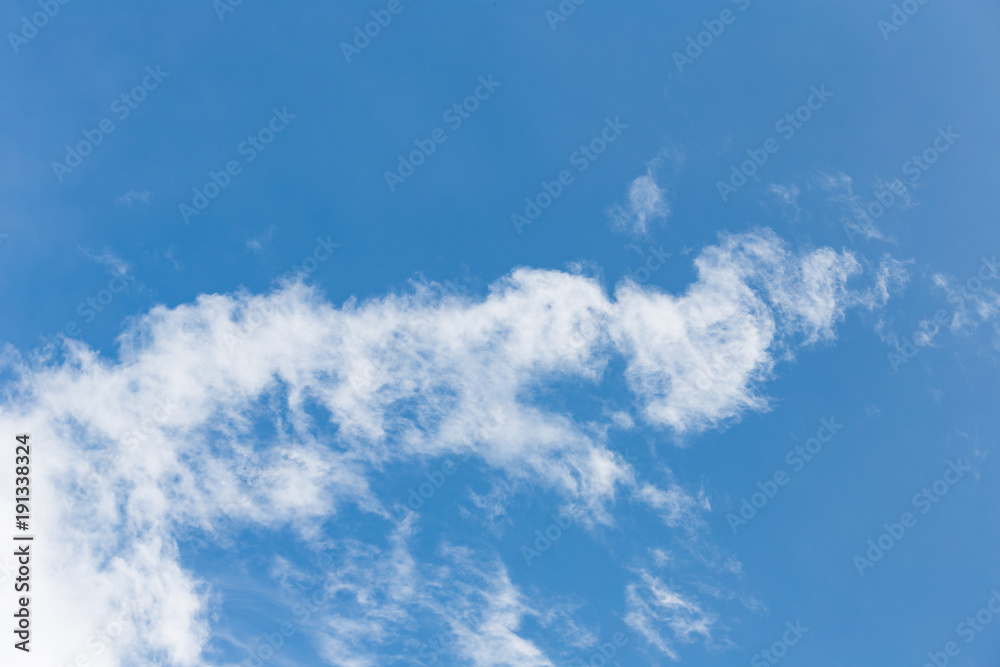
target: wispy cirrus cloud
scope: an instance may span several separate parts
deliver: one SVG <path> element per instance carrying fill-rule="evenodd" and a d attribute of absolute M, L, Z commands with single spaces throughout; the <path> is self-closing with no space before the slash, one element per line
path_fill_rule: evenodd
<path fill-rule="evenodd" d="M 795 250 L 767 231 L 724 236 L 695 259 L 697 279 L 679 296 L 622 282 L 610 296 L 597 279 L 578 273 L 518 268 L 477 299 L 418 282 L 405 292 L 336 307 L 302 282 L 287 282 L 269 294 L 206 295 L 176 308 L 157 307 L 131 323 L 113 360 L 71 340 L 67 361 L 32 367 L 8 347 L 3 362 L 16 378 L 0 402 L 0 428 L 12 433 L 29 429 L 38 441 L 36 529 L 49 545 L 36 559 L 49 584 L 32 601 L 48 611 L 37 629 L 62 641 L 40 645 L 33 659 L 66 665 L 87 651 L 87 640 L 127 602 L 130 628 L 90 664 L 117 665 L 123 660 L 161 658 L 174 665 L 213 664 L 207 649 L 219 598 L 210 581 L 183 565 L 179 541 L 185 533 L 210 530 L 220 517 L 260 532 L 286 531 L 307 546 L 323 543 L 324 528 L 348 510 L 362 513 L 383 527 L 385 542 L 369 553 L 362 540 L 343 553 L 342 580 L 324 582 L 362 604 L 329 611 L 357 633 L 315 629 L 330 655 L 355 655 L 330 664 L 363 665 L 416 608 L 441 614 L 458 639 L 455 650 L 474 665 L 505 664 L 490 656 L 506 656 L 516 664 L 549 665 L 545 649 L 522 636 L 519 623 L 539 606 L 517 590 L 496 556 L 466 557 L 463 545 L 451 545 L 452 571 L 463 574 L 442 594 L 443 575 L 420 564 L 407 547 L 413 526 L 392 517 L 399 498 L 377 487 L 387 467 L 463 455 L 514 487 L 526 481 L 553 494 L 587 526 L 613 525 L 618 497 L 635 497 L 673 526 L 693 526 L 708 504 L 676 483 L 653 479 L 627 462 L 588 415 L 581 421 L 572 411 L 531 399 L 538 388 L 570 378 L 597 395 L 614 359 L 620 360 L 632 403 L 606 414 L 607 427 L 626 422 L 684 437 L 736 421 L 748 411 L 768 409 L 762 388 L 778 363 L 816 342 L 834 340 L 836 325 L 859 296 L 847 283 L 863 270 L 852 254 L 828 249 Z M 629 592 L 630 613 L 650 644 L 668 656 L 675 650 L 657 624 L 666 623 L 676 642 L 697 639 L 710 631 L 712 614 L 651 577 L 642 577 Z M 75 590 L 77 597 L 56 599 L 58 590 Z M 12 493 L 11 478 L 3 478 L 0 493 Z M 365 575 L 366 559 L 384 568 Z M 377 588 L 381 577 L 394 583 L 391 590 Z M 447 616 L 443 599 L 462 616 Z"/>
<path fill-rule="evenodd" d="M 682 594 L 646 570 L 640 570 L 636 581 L 629 583 L 626 589 L 626 624 L 636 633 L 645 638 L 648 643 L 672 660 L 679 660 L 676 643 L 689 644 L 699 637 L 709 641 L 718 616 L 703 609 L 692 597 Z"/>
<path fill-rule="evenodd" d="M 652 222 L 658 219 L 666 219 L 671 212 L 666 190 L 657 183 L 656 169 L 660 160 L 655 160 L 648 166 L 646 174 L 638 177 L 629 184 L 627 191 L 627 198 L 624 203 L 614 205 L 608 212 L 614 228 L 635 235 L 646 235 Z"/>

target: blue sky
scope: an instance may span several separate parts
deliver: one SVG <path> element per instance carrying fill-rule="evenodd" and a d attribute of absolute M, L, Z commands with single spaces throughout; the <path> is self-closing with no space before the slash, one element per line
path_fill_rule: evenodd
<path fill-rule="evenodd" d="M 3 4 L 2 204 L 3 391 L 0 434 L 32 433 L 35 535 L 32 653 L 2 648 L 15 664 L 162 665 L 864 665 L 994 665 L 1000 652 L 1000 578 L 995 455 L 1000 293 L 997 175 L 1000 171 L 1000 9 L 990 2 L 688 3 L 374 1 L 282 6 L 205 0 L 131 5 L 46 1 Z M 3 564 L 0 613 L 14 613 L 10 557 Z M 14 474 L 3 474 L 0 492 L 12 498 Z"/>

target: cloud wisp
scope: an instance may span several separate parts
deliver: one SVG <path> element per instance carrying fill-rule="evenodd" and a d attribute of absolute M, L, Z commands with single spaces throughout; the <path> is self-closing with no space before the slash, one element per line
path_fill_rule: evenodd
<path fill-rule="evenodd" d="M 694 260 L 698 279 L 679 296 L 624 282 L 610 296 L 595 277 L 559 271 L 516 269 L 481 298 L 458 296 L 423 282 L 404 292 L 336 307 L 302 282 L 288 282 L 269 294 L 204 295 L 192 304 L 156 308 L 132 322 L 120 338 L 119 356 L 111 360 L 72 340 L 63 362 L 29 363 L 8 347 L 2 362 L 15 378 L 0 401 L 0 423 L 6 432 L 30 431 L 35 442 L 36 531 L 47 542 L 34 566 L 49 585 L 34 594 L 32 604 L 47 610 L 37 630 L 63 640 L 39 646 L 36 664 L 68 664 L 87 651 L 88 641 L 127 605 L 125 628 L 90 665 L 116 665 L 154 657 L 172 665 L 212 665 L 209 646 L 216 595 L 207 581 L 183 566 L 177 537 L 185 531 L 208 530 L 221 515 L 259 531 L 291 531 L 306 544 L 322 541 L 323 527 L 348 507 L 383 521 L 389 538 L 402 545 L 413 515 L 400 519 L 375 482 L 387 466 L 466 456 L 511 482 L 526 480 L 555 494 L 584 525 L 613 524 L 615 501 L 624 494 L 658 512 L 670 526 L 693 526 L 707 506 L 678 487 L 658 489 L 609 445 L 604 436 L 565 411 L 531 399 L 536 389 L 571 379 L 599 394 L 613 358 L 621 361 L 636 424 L 686 437 L 768 407 L 761 388 L 779 362 L 806 346 L 831 339 L 846 310 L 864 301 L 848 283 L 862 268 L 852 254 L 826 249 L 795 251 L 767 230 L 723 237 Z M 501 664 L 488 656 L 509 655 L 520 664 L 551 665 L 542 649 L 517 634 L 518 619 L 535 609 L 512 584 L 503 564 L 487 558 L 474 561 L 483 587 L 446 593 L 468 608 L 463 623 L 446 615 L 462 658 L 473 665 Z M 692 601 L 675 597 L 656 579 L 645 576 L 627 591 L 634 626 L 667 655 L 674 650 L 654 623 L 666 622 L 681 643 L 710 633 L 712 616 Z M 440 573 L 427 573 L 399 546 L 385 549 L 388 571 L 414 587 L 394 586 L 392 593 L 441 611 L 442 598 L 419 591 L 440 590 Z M 389 609 L 400 624 L 410 601 L 383 608 L 385 595 L 356 598 L 370 607 L 353 615 L 369 656 Z M 360 655 L 361 648 L 327 627 L 325 655 Z M 455 545 L 452 568 L 472 572 L 460 545 Z M 330 664 L 378 664 L 373 657 Z M 2 479 L 0 493 L 12 494 L 11 479 Z"/>

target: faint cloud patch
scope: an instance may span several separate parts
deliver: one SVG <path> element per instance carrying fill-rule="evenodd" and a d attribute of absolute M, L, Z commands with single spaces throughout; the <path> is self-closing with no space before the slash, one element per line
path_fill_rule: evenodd
<path fill-rule="evenodd" d="M 480 495 L 470 490 L 468 494 L 470 500 L 476 509 L 472 510 L 464 506 L 459 508 L 460 514 L 465 518 L 481 520 L 491 533 L 499 537 L 503 535 L 507 526 L 512 523 L 508 514 L 508 510 L 513 492 L 509 484 L 501 482 L 494 484 L 486 494 Z"/>
<path fill-rule="evenodd" d="M 900 179 L 896 178 L 887 181 L 881 178 L 876 179 L 874 188 L 876 192 L 884 192 L 889 191 L 894 192 L 898 200 L 894 205 L 902 210 L 907 210 L 914 207 L 916 203 L 911 193 L 910 187 Z"/>
<path fill-rule="evenodd" d="M 627 203 L 615 205 L 609 212 L 613 225 L 615 229 L 624 230 L 636 235 L 643 235 L 647 233 L 651 221 L 658 218 L 666 218 L 670 210 L 666 200 L 664 189 L 657 185 L 654 174 L 651 168 L 646 174 L 635 179 L 630 185 L 628 191 Z"/>
<path fill-rule="evenodd" d="M 816 179 L 816 183 L 820 189 L 827 193 L 830 201 L 846 208 L 850 214 L 844 221 L 844 227 L 867 240 L 877 239 L 882 240 L 886 238 L 882 232 L 865 212 L 860 197 L 854 191 L 852 178 L 844 173 L 832 174 L 823 173 Z"/>
<path fill-rule="evenodd" d="M 669 527 L 681 527 L 689 531 L 695 531 L 703 525 L 702 512 L 711 510 L 710 503 L 703 489 L 696 496 L 692 496 L 678 485 L 671 482 L 666 490 L 649 483 L 645 484 L 638 489 L 635 495 L 636 499 L 652 508 Z"/>
<path fill-rule="evenodd" d="M 109 274 L 119 277 L 125 277 L 131 274 L 131 265 L 126 261 L 108 249 L 105 249 L 100 252 L 96 253 L 79 246 L 80 252 L 88 258 L 104 266 Z"/>
<path fill-rule="evenodd" d="M 173 248 L 169 248 L 163 252 L 163 257 L 172 264 L 175 270 L 180 271 L 182 266 L 176 258 L 174 253 Z"/>
<path fill-rule="evenodd" d="M 635 426 L 635 421 L 631 415 L 628 412 L 619 410 L 620 411 L 614 411 L 610 416 L 611 420 L 616 427 L 622 430 L 632 430 Z"/>
<path fill-rule="evenodd" d="M 921 348 L 934 347 L 937 338 L 943 330 L 950 330 L 952 334 L 970 336 L 981 326 L 988 323 L 993 323 L 994 347 L 1000 351 L 1000 296 L 992 283 L 1000 277 L 1000 264 L 994 256 L 982 257 L 980 265 L 964 282 L 953 276 L 940 273 L 931 276 L 932 288 L 944 294 L 948 307 L 940 307 L 932 314 L 919 320 L 917 327 L 911 334 L 900 337 L 884 319 L 880 319 L 876 329 L 881 339 L 895 350 L 889 357 L 895 371 L 901 364 L 914 357 Z"/>
<path fill-rule="evenodd" d="M 906 267 L 913 264 L 913 260 L 896 260 L 888 254 L 884 254 L 881 259 L 872 284 L 858 294 L 857 300 L 858 304 L 871 310 L 884 307 L 892 296 L 902 293 L 909 281 L 910 274 Z"/>
<path fill-rule="evenodd" d="M 645 174 L 634 179 L 628 186 L 626 201 L 610 208 L 608 214 L 615 230 L 623 230 L 634 235 L 641 236 L 647 234 L 652 223 L 657 220 L 666 220 L 671 212 L 670 205 L 667 199 L 667 190 L 658 183 L 658 171 L 666 158 L 677 170 L 686 158 L 679 148 L 672 148 L 663 150 L 660 155 L 649 162 Z"/>
<path fill-rule="evenodd" d="M 800 219 L 801 209 L 798 202 L 798 198 L 800 194 L 800 190 L 798 186 L 794 184 L 785 185 L 777 184 L 771 184 L 766 192 L 773 197 L 778 202 L 789 217 L 796 221 Z"/>
<path fill-rule="evenodd" d="M 716 614 L 703 610 L 699 604 L 680 593 L 674 588 L 645 570 L 638 570 L 639 580 L 628 584 L 625 591 L 626 605 L 625 623 L 652 646 L 675 662 L 680 659 L 675 649 L 675 642 L 689 644 L 699 637 L 709 643 L 712 638 L 712 628 L 718 619 Z"/>
<path fill-rule="evenodd" d="M 148 204 L 150 201 L 153 195 L 150 191 L 140 191 L 132 190 L 118 197 L 114 201 L 115 205 L 131 207 L 138 203 L 141 204 Z"/>
<path fill-rule="evenodd" d="M 854 192 L 853 178 L 843 173 L 832 174 L 822 173 L 815 179 L 814 184 L 828 195 L 829 201 L 846 208 L 848 214 L 843 220 L 843 230 L 852 243 L 858 237 L 868 240 L 882 240 L 888 242 L 894 242 L 882 230 L 877 223 L 891 209 L 906 210 L 916 205 L 909 187 L 898 178 L 887 180 L 878 177 L 873 184 L 873 196 L 866 200 Z"/>
<path fill-rule="evenodd" d="M 271 241 L 275 230 L 275 226 L 271 225 L 263 232 L 246 240 L 246 248 L 252 252 L 259 254 L 263 254 Z"/>
<path fill-rule="evenodd" d="M 651 552 L 656 567 L 661 569 L 667 566 L 672 560 L 672 556 L 670 552 L 659 548 L 655 548 Z"/>
<path fill-rule="evenodd" d="M 787 185 L 771 184 L 768 190 L 770 194 L 786 205 L 792 206 L 798 209 L 797 200 L 801 190 L 794 184 Z"/>
<path fill-rule="evenodd" d="M 935 274 L 932 279 L 934 287 L 944 292 L 948 303 L 955 307 L 948 326 L 953 332 L 970 331 L 987 322 L 996 319 L 1000 313 L 1000 296 L 990 283 L 1000 276 L 1000 268 L 994 255 L 992 259 L 984 259 L 979 272 L 968 279 L 964 283 L 953 276 L 941 274 Z"/>

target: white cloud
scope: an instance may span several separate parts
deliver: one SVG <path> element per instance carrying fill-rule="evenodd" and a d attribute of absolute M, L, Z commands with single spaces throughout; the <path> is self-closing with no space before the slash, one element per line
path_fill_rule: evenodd
<path fill-rule="evenodd" d="M 441 560 L 433 565 L 417 562 L 409 551 L 408 542 L 413 535 L 412 519 L 392 533 L 388 549 L 351 541 L 329 569 L 324 586 L 327 599 L 338 599 L 337 608 L 320 612 L 317 621 L 323 658 L 336 667 L 377 667 L 388 662 L 402 641 L 411 645 L 410 654 L 430 659 L 460 660 L 475 667 L 500 667 L 513 664 L 535 667 L 552 667 L 552 663 L 536 645 L 517 634 L 523 619 L 539 614 L 527 604 L 521 592 L 512 584 L 504 565 L 463 548 L 444 546 Z M 439 627 L 437 646 L 430 643 L 430 634 L 424 627 Z M 448 656 L 443 655 L 440 647 L 447 647 Z"/>
<path fill-rule="evenodd" d="M 947 302 L 953 308 L 948 325 L 955 332 L 973 329 L 984 323 L 994 319 L 1000 314 L 1000 296 L 990 282 L 1000 276 L 988 272 L 980 273 L 985 279 L 978 276 L 968 279 L 964 284 L 953 276 L 938 274 L 933 275 L 933 285 L 945 293 Z M 994 271 L 996 262 L 994 257 Z"/>
<path fill-rule="evenodd" d="M 203 651 L 213 626 L 213 593 L 206 583 L 180 565 L 177 538 L 183 531 L 208 530 L 223 516 L 259 530 L 292 529 L 309 544 L 345 505 L 390 521 L 394 499 L 379 497 L 370 486 L 387 465 L 466 455 L 515 483 L 525 480 L 560 494 L 565 505 L 592 522 L 609 523 L 618 493 L 630 489 L 669 519 L 680 521 L 689 507 L 680 490 L 655 488 L 606 445 L 600 432 L 566 414 L 530 402 L 531 390 L 565 377 L 597 389 L 611 358 L 621 357 L 641 420 L 681 435 L 724 423 L 768 406 L 758 389 L 778 361 L 804 345 L 833 338 L 833 328 L 856 297 L 845 284 L 861 268 L 853 256 L 828 249 L 794 252 L 767 231 L 724 238 L 696 259 L 698 280 L 680 297 L 623 283 L 610 298 L 595 279 L 569 272 L 517 269 L 481 299 L 443 294 L 439 288 L 419 283 L 408 293 L 335 307 L 302 283 L 288 283 L 269 295 L 202 295 L 194 304 L 154 308 L 122 334 L 118 359 L 107 359 L 71 340 L 68 361 L 30 369 L 11 348 L 5 354 L 6 371 L 23 374 L 0 401 L 0 432 L 32 432 L 34 449 L 34 528 L 42 545 L 33 564 L 40 584 L 31 601 L 38 609 L 37 636 L 61 637 L 59 642 L 40 642 L 27 664 L 68 664 L 85 654 L 93 667 L 135 664 L 159 655 L 173 665 L 210 664 Z M 455 598 L 464 615 L 450 621 L 464 655 L 476 665 L 504 664 L 489 656 L 507 655 L 514 664 L 548 665 L 547 658 L 516 631 L 521 618 L 532 612 L 497 564 L 481 585 Z M 394 603 L 374 616 L 359 613 L 352 628 L 369 643 L 354 645 L 348 635 L 331 634 L 329 654 L 366 656 L 393 623 L 402 623 L 409 603 L 430 575 L 411 560 L 401 542 L 377 574 L 397 583 L 385 593 Z M 640 624 L 664 618 L 679 641 L 708 631 L 710 619 L 688 600 L 670 604 L 662 586 L 646 579 L 633 592 Z M 98 656 L 86 642 L 120 614 L 123 603 L 130 610 L 122 631 Z M 347 570 L 344 590 L 363 598 L 365 575 Z M 12 497 L 11 477 L 3 477 L 0 494 Z M 5 596 L 0 613 L 13 613 Z"/>
<path fill-rule="evenodd" d="M 510 521 L 507 510 L 513 491 L 508 483 L 501 482 L 493 484 L 488 493 L 481 495 L 477 494 L 473 491 L 469 491 L 468 496 L 476 510 L 470 510 L 465 507 L 460 508 L 463 514 L 468 517 L 476 516 L 477 520 L 486 525 L 498 537 L 504 533 L 505 527 Z"/>
<path fill-rule="evenodd" d="M 785 185 L 773 183 L 767 188 L 767 193 L 778 203 L 782 213 L 787 219 L 793 222 L 797 222 L 801 220 L 802 208 L 799 203 L 800 188 L 796 184 L 792 183 Z"/>
<path fill-rule="evenodd" d="M 131 273 L 131 265 L 125 260 L 107 248 L 99 252 L 93 252 L 81 247 L 79 249 L 82 254 L 88 258 L 104 266 L 109 274 L 118 277 L 128 277 Z"/>
<path fill-rule="evenodd" d="M 860 196 L 854 193 L 853 179 L 845 174 L 839 173 L 834 175 L 826 174 L 821 174 L 817 180 L 819 187 L 828 193 L 830 200 L 843 206 L 848 209 L 850 216 L 844 220 L 844 230 L 852 240 L 857 236 L 869 240 L 888 240 L 885 235 L 865 209 L 865 203 Z"/>
<path fill-rule="evenodd" d="M 799 209 L 797 201 L 800 191 L 798 187 L 794 184 L 785 185 L 775 184 L 771 184 L 767 191 L 774 196 L 780 202 L 797 210 Z"/>
<path fill-rule="evenodd" d="M 610 332 L 627 357 L 626 379 L 644 406 L 646 420 L 682 432 L 707 428 L 740 416 L 746 410 L 764 410 L 768 402 L 755 389 L 770 374 L 777 358 L 789 354 L 795 346 L 833 338 L 833 328 L 852 299 L 846 286 L 847 279 L 861 268 L 854 256 L 825 249 L 795 255 L 770 232 L 725 237 L 720 245 L 707 248 L 695 261 L 699 279 L 679 298 L 626 283 L 617 293 L 616 317 Z"/>
<path fill-rule="evenodd" d="M 982 257 L 980 264 L 964 283 L 953 276 L 939 273 L 931 276 L 932 287 L 944 294 L 947 306 L 920 320 L 916 329 L 901 336 L 892 329 L 890 321 L 880 320 L 877 329 L 882 340 L 906 358 L 915 354 L 914 349 L 933 346 L 944 327 L 957 334 L 970 333 L 984 324 L 992 321 L 996 332 L 1000 333 L 996 321 L 1000 315 L 1000 297 L 993 282 L 1000 277 L 1000 267 L 994 258 Z M 896 290 L 885 290 L 881 287 L 886 283 L 906 284 L 906 270 L 899 268 L 904 274 L 902 278 L 893 277 L 902 263 L 884 258 L 874 285 L 867 290 L 861 303 L 880 307 L 886 300 L 883 296 Z M 881 298 L 872 298 L 877 293 Z"/>
<path fill-rule="evenodd" d="M 629 185 L 626 203 L 613 206 L 609 212 L 614 228 L 623 229 L 635 235 L 643 235 L 647 233 L 651 222 L 656 219 L 664 219 L 671 213 L 665 190 L 657 184 L 654 168 L 658 161 L 654 161 L 647 170 L 646 174 L 638 177 Z"/>
<path fill-rule="evenodd" d="M 829 200 L 847 209 L 850 216 L 844 219 L 843 229 L 852 243 L 859 237 L 868 240 L 892 241 L 877 223 L 892 209 L 906 210 L 915 206 L 911 190 L 902 180 L 895 178 L 887 180 L 880 178 L 875 179 L 871 196 L 864 198 L 854 192 L 854 183 L 851 177 L 842 173 L 832 174 L 822 173 L 815 179 L 815 184 L 828 195 Z"/>
<path fill-rule="evenodd" d="M 672 483 L 665 491 L 652 484 L 646 483 L 639 487 L 636 492 L 636 498 L 656 510 L 667 525 L 673 527 L 683 527 L 689 530 L 695 530 L 703 524 L 700 512 L 710 510 L 710 505 L 703 491 L 699 493 L 697 498 L 692 496 L 681 487 Z"/>
<path fill-rule="evenodd" d="M 910 277 L 909 272 L 906 267 L 914 262 L 912 260 L 904 261 L 897 260 L 885 253 L 880 260 L 873 284 L 859 295 L 858 303 L 870 310 L 884 307 L 893 295 L 902 293 L 909 281 Z"/>
<path fill-rule="evenodd" d="M 707 641 L 711 640 L 713 627 L 717 620 L 717 616 L 704 610 L 693 600 L 681 594 L 645 570 L 639 570 L 639 580 L 628 584 L 625 592 L 627 613 L 624 620 L 629 627 L 654 647 L 674 661 L 680 659 L 675 647 L 677 643 L 689 644 L 697 638 Z M 670 630 L 669 634 L 665 631 L 664 626 Z"/>

